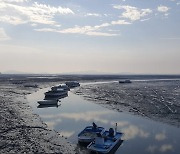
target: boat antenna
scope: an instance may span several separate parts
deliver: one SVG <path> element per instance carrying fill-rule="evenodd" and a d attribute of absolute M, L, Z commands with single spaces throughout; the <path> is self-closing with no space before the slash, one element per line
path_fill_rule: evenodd
<path fill-rule="evenodd" d="M 117 123 L 115 123 L 115 135 L 117 132 Z"/>

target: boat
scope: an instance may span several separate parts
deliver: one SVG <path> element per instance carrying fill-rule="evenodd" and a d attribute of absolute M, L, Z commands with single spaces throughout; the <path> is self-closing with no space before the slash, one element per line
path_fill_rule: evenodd
<path fill-rule="evenodd" d="M 62 84 L 57 87 L 60 88 L 61 88 L 65 90 L 70 91 L 70 89 L 66 84 Z"/>
<path fill-rule="evenodd" d="M 68 91 L 64 90 L 60 89 L 62 90 L 57 90 L 59 91 L 55 90 L 57 91 L 53 90 L 49 91 L 45 93 L 45 97 L 63 97 L 68 95 Z"/>
<path fill-rule="evenodd" d="M 47 99 L 39 101 L 37 102 L 41 105 L 57 105 L 58 104 L 58 100 L 45 100 Z"/>
<path fill-rule="evenodd" d="M 78 142 L 81 143 L 89 143 L 93 141 L 97 135 L 97 133 L 99 133 L 104 134 L 102 133 L 106 130 L 102 127 L 98 127 L 94 122 L 93 125 L 94 126 L 89 126 L 85 127 L 83 131 L 81 131 L 78 135 Z"/>
<path fill-rule="evenodd" d="M 121 140 L 121 138 L 123 134 L 124 133 L 118 132 L 114 133 L 116 134 L 110 133 L 112 132 L 112 128 L 110 128 L 109 131 L 105 131 L 102 135 L 97 135 L 97 137 L 87 146 L 87 150 L 88 149 L 92 152 L 100 153 L 105 154 L 113 152 L 111 151 L 116 151 L 118 147 L 122 144 L 123 140 Z"/>
<path fill-rule="evenodd" d="M 80 86 L 80 83 L 76 81 L 69 81 L 64 83 L 70 88 L 74 88 Z"/>
<path fill-rule="evenodd" d="M 119 83 L 133 83 L 129 80 L 120 80 Z"/>
<path fill-rule="evenodd" d="M 63 90 L 70 91 L 70 89 L 67 85 L 63 84 L 61 85 L 55 86 L 50 89 L 53 91 L 62 91 Z"/>

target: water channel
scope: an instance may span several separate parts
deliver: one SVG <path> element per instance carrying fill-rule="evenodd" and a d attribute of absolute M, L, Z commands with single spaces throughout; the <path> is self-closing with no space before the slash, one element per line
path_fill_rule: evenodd
<path fill-rule="evenodd" d="M 115 154 L 160 154 L 158 153 L 167 154 L 180 154 L 180 129 L 176 127 L 159 122 L 152 121 L 152 120 L 134 115 L 124 112 L 117 112 L 103 107 L 90 101 L 86 100 L 81 96 L 75 95 L 72 90 L 68 93 L 68 97 L 61 99 L 58 106 L 51 107 L 45 108 L 38 108 L 38 104 L 37 101 L 44 99 L 44 92 L 50 90 L 50 86 L 49 88 L 45 88 L 27 96 L 29 102 L 33 109 L 34 113 L 39 114 L 41 118 L 48 126 L 50 128 L 55 130 L 65 137 L 71 142 L 77 144 L 77 134 L 84 128 L 94 122 L 98 125 L 107 128 L 114 127 L 116 122 L 118 123 L 118 130 L 124 133 L 124 141 L 122 145 L 118 149 Z"/>

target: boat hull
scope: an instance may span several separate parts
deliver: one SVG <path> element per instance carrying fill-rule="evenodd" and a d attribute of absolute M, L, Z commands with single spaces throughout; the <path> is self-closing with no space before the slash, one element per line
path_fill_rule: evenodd
<path fill-rule="evenodd" d="M 58 101 L 56 100 L 41 100 L 43 101 L 39 101 L 37 102 L 41 105 L 54 105 L 58 104 Z"/>
<path fill-rule="evenodd" d="M 122 144 L 123 140 L 121 140 L 122 135 L 123 134 L 119 132 L 118 131 L 114 137 L 108 137 L 108 131 L 105 131 L 104 135 L 103 133 L 104 140 L 104 144 L 100 145 L 95 144 L 95 142 L 94 141 L 90 143 L 87 147 L 90 151 L 98 153 L 107 154 L 113 152 L 111 151 L 116 151 L 118 147 Z"/>
<path fill-rule="evenodd" d="M 78 142 L 81 143 L 87 143 L 87 144 L 93 141 L 94 139 L 97 135 L 97 133 L 103 133 L 104 132 L 104 128 L 102 127 L 97 127 L 95 130 L 93 126 L 89 126 L 87 127 L 83 130 L 83 131 L 78 134 Z"/>

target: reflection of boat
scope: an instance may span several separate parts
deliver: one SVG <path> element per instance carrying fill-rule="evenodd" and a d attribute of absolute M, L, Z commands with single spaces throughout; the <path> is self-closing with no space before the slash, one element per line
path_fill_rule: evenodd
<path fill-rule="evenodd" d="M 129 80 L 120 80 L 119 83 L 133 83 Z"/>
<path fill-rule="evenodd" d="M 87 147 L 89 150 L 94 152 L 106 154 L 111 152 L 115 150 L 116 151 L 118 147 L 122 144 L 123 140 L 121 140 L 121 138 L 123 134 L 120 132 L 116 132 L 115 135 L 110 133 L 110 130 L 109 131 L 105 131 L 102 135 L 103 136 L 96 137 L 94 141 L 90 143 Z M 109 128 L 111 129 L 113 128 Z"/>
<path fill-rule="evenodd" d="M 58 104 L 58 100 L 42 100 L 37 102 L 41 105 L 57 105 Z"/>
<path fill-rule="evenodd" d="M 57 107 L 58 108 L 61 104 L 60 105 L 56 104 L 48 104 L 46 105 L 38 105 L 37 109 L 38 108 L 44 108 L 53 107 Z"/>
<path fill-rule="evenodd" d="M 94 139 L 97 135 L 97 133 L 101 133 L 101 135 L 104 131 L 104 128 L 102 127 L 98 127 L 95 125 L 97 127 L 92 126 L 88 126 L 82 131 L 78 134 L 78 142 L 83 143 L 89 143 L 94 140 Z"/>
<path fill-rule="evenodd" d="M 70 88 L 72 88 L 80 86 L 80 83 L 76 81 L 69 81 L 64 83 Z"/>

